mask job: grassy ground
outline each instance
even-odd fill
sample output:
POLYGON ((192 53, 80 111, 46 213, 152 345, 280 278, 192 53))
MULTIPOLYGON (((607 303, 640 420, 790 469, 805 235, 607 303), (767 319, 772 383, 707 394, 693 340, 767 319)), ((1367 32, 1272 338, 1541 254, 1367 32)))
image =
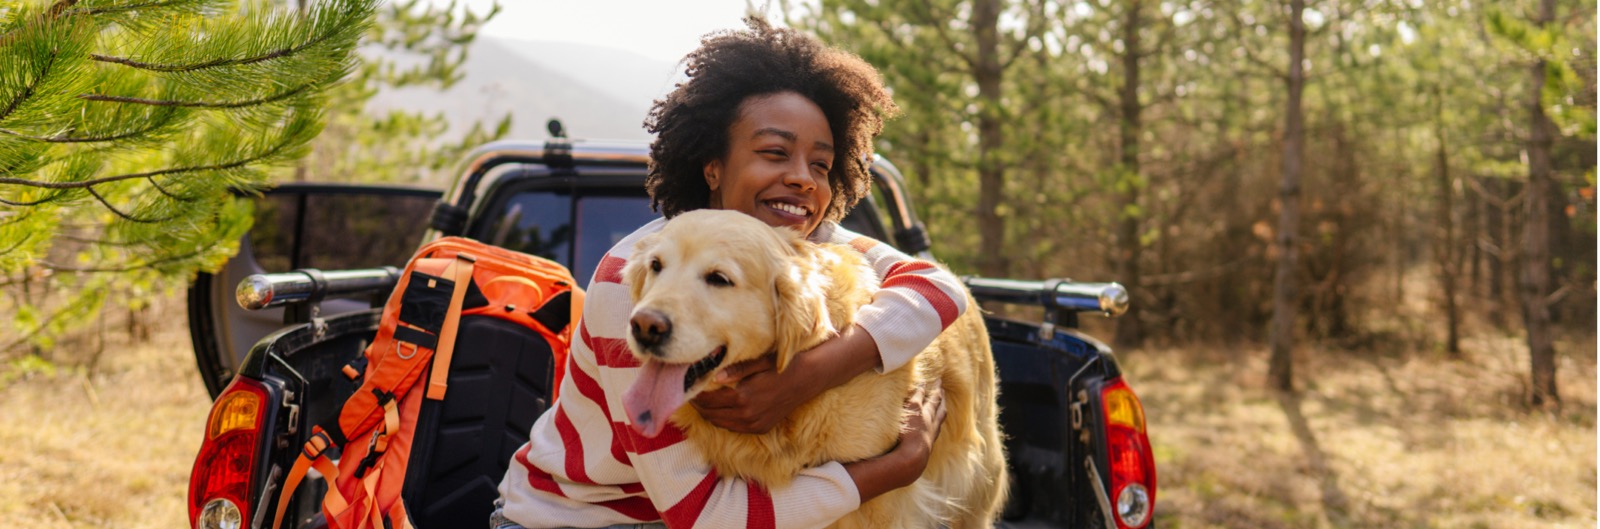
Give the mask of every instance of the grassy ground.
POLYGON ((0 528, 63 528, 168 529, 189 526, 185 502, 189 473, 198 447, 210 401, 196 372, 187 333, 180 320, 156 329, 148 342, 134 346, 115 336, 108 337, 105 350, 92 370, 82 367, 49 369, 0 364, 0 454, 0 528))
MULTIPOLYGON (((1126 353, 1120 358, 1145 406, 1159 471, 1158 524, 1164 528, 1551 528, 1596 526, 1596 373, 1594 337, 1560 342, 1559 380, 1565 407, 1559 414, 1530 413, 1519 404, 1527 375, 1526 351, 1515 337, 1479 335, 1466 340, 1463 360, 1451 360, 1425 346, 1356 352, 1303 346, 1295 367, 1303 390, 1297 399, 1280 398, 1264 387, 1265 347, 1160 349, 1126 353)), ((64 358, 57 370, 0 364, 0 484, 0 527, 170 528, 187 526, 186 484, 209 403, 195 370, 186 332, 180 320, 157 328, 148 342, 131 345, 113 333, 98 360, 64 358)))
POLYGON ((1443 353, 1357 352, 1305 346, 1295 360, 1301 395, 1286 399, 1265 388, 1267 353, 1260 345, 1236 350, 1142 352, 1121 357, 1145 406, 1158 469, 1157 521, 1162 529, 1185 528, 1592 528, 1596 526, 1596 345, 1593 337, 1561 342, 1558 380, 1565 407, 1555 415, 1528 411, 1520 404, 1527 377, 1527 350, 1516 337, 1476 336, 1463 342, 1464 359, 1451 361, 1443 353))

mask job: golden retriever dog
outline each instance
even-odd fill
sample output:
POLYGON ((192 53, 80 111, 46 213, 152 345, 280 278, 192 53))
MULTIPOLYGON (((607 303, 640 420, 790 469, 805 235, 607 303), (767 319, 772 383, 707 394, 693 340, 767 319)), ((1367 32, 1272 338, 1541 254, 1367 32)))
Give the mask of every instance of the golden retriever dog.
POLYGON ((721 475, 753 480, 769 488, 783 488, 803 469, 831 461, 852 462, 887 453, 897 442, 907 414, 903 405, 916 384, 938 378, 945 394, 947 416, 932 450, 929 465, 919 481, 871 500, 832 526, 869 528, 990 527, 1004 504, 1008 481, 997 418, 995 365, 977 305, 969 298, 967 311, 909 366, 884 374, 867 372, 803 405, 767 434, 739 434, 708 424, 686 400, 715 386, 709 375, 722 367, 775 352, 779 371, 798 353, 809 349, 855 323, 856 310, 872 301, 878 278, 858 252, 846 246, 813 244, 789 229, 775 229, 735 211, 701 210, 678 215, 659 232, 640 240, 623 274, 635 302, 633 322, 650 328, 628 336, 629 347, 642 364, 640 378, 623 398, 633 429, 649 437, 660 433, 665 419, 679 426, 721 475))

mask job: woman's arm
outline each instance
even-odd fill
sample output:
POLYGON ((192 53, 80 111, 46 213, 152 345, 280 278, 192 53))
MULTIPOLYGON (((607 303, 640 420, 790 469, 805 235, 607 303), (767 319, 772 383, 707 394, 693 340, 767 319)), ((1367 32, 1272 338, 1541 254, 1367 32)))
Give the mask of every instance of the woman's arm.
MULTIPOLYGON (((663 448, 651 448, 640 442, 640 453, 629 453, 645 491, 666 524, 671 528, 770 527, 821 527, 859 508, 861 504, 917 480, 925 470, 945 412, 941 392, 935 387, 926 392, 918 391, 906 402, 912 417, 894 450, 875 458, 844 464, 834 462, 803 470, 786 488, 768 489, 741 479, 718 476, 692 446, 680 441, 663 448)), ((669 430, 662 437, 681 435, 669 430)))
POLYGON ((942 389, 936 384, 929 388, 917 387, 904 406, 912 412, 896 447, 889 453, 876 458, 850 463, 845 466, 856 486, 863 503, 892 490, 909 485, 919 478, 929 462, 932 446, 939 433, 947 411, 943 401, 942 389))
POLYGON ((880 357, 873 337, 857 325, 807 351, 796 355, 782 374, 776 370, 775 355, 770 355, 733 365, 717 373, 715 381, 732 386, 702 393, 690 402, 708 422, 725 429, 745 433, 766 433, 796 408, 826 390, 838 386, 859 375, 880 367, 880 357))
POLYGON ((947 326, 967 310, 967 292, 958 278, 941 268, 909 256, 888 245, 832 225, 827 242, 849 245, 862 253, 883 281, 872 302, 857 313, 857 325, 812 349, 795 356, 788 369, 778 374, 771 356, 734 365, 719 372, 716 381, 733 386, 702 393, 690 402, 711 424, 740 433, 764 433, 772 428, 802 403, 869 370, 892 371, 910 362, 915 355, 934 341, 947 326))

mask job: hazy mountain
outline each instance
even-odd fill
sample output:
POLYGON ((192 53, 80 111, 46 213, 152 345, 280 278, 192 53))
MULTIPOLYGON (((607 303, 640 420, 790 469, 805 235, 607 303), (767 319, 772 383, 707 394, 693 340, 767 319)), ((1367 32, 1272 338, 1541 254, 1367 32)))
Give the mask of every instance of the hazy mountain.
POLYGON ((369 106, 375 109, 397 108, 444 113, 453 125, 449 137, 458 137, 476 119, 491 125, 508 111, 513 115, 512 138, 546 138, 545 122, 552 117, 559 117, 572 138, 649 140, 641 125, 652 99, 670 89, 675 65, 624 51, 592 45, 485 37, 480 36, 474 43, 463 69, 465 78, 446 92, 417 89, 383 92, 374 97, 369 106))

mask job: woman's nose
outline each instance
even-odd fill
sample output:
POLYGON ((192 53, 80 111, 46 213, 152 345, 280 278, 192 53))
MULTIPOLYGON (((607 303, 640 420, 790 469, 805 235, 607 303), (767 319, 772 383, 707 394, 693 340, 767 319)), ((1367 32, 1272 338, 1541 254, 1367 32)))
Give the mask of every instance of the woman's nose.
POLYGON ((810 176, 808 163, 804 160, 798 160, 794 165, 790 167, 784 172, 783 181, 785 185, 809 192, 817 185, 815 180, 810 176))

